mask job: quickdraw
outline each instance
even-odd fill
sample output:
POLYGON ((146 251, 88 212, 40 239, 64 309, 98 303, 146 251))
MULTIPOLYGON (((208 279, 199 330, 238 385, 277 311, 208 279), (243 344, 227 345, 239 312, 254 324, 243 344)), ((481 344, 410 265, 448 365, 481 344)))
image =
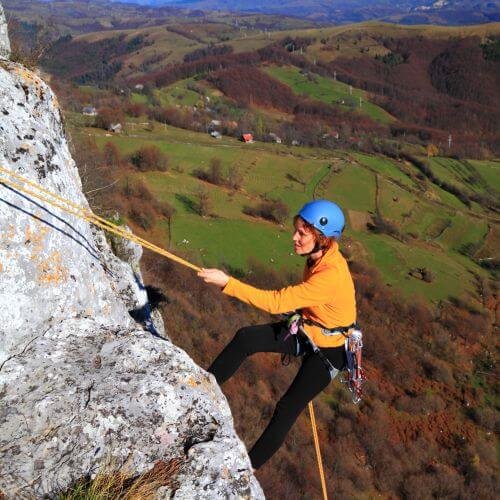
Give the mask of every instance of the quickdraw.
POLYGON ((345 341, 345 346, 347 361, 346 370, 348 375, 341 378, 342 382, 346 384, 348 389, 352 394, 352 400, 354 404, 358 404, 362 398, 362 385, 366 379, 362 365, 362 346, 363 348, 362 334, 361 330, 357 328, 353 328, 345 341))

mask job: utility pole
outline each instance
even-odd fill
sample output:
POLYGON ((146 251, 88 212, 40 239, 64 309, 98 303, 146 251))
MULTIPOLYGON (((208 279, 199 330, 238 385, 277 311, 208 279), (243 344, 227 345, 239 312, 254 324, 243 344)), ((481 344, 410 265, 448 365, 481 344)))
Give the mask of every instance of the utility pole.
POLYGON ((352 97, 352 85, 350 85, 349 88, 349 93, 352 97))
POLYGON ((359 103, 360 109, 362 106, 362 99, 363 98, 359 97, 359 103))
POLYGON ((453 135, 449 134, 448 139, 448 146, 449 150, 451 148, 452 140, 452 136, 453 135))
POLYGON ((334 71, 334 81, 337 81, 337 73, 338 72, 334 71))

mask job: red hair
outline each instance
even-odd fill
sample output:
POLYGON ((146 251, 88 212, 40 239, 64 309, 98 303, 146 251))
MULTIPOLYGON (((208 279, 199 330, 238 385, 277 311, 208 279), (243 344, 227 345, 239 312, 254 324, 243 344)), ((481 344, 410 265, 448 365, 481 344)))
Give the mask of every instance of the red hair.
POLYGON ((322 249, 328 250, 333 244, 336 238, 331 238, 326 236, 319 230, 311 224, 305 220, 299 215, 296 215, 293 220, 294 224, 299 219, 304 223, 305 228, 312 232, 315 238, 315 243, 322 249))

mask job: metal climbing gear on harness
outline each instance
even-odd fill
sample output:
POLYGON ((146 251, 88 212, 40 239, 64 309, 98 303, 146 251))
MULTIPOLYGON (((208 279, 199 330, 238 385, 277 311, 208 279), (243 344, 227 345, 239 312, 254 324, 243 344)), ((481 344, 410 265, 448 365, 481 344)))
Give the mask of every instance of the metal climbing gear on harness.
POLYGON ((352 400, 354 404, 358 404, 362 398, 362 385, 366 379, 362 367, 362 349, 363 345, 362 336, 362 331, 358 328, 353 328, 350 333, 345 342, 345 346, 347 361, 347 376, 342 381, 346 383, 347 387, 352 394, 352 400))
MULTIPOLYGON (((334 379, 338 373, 338 371, 332 364, 319 348, 309 337, 303 328, 304 320, 300 313, 292 313, 289 315, 285 315, 287 319, 286 322, 288 332, 284 339, 285 341, 292 335, 296 340, 296 345, 297 347, 296 356, 301 355, 301 343, 299 340, 298 335, 300 332, 302 338, 310 347, 315 354, 317 354, 322 361, 329 372, 330 380, 334 379)), ((282 363, 286 366, 287 362, 286 356, 282 356, 282 363)))
MULTIPOLYGON (((304 318, 298 313, 293 313, 287 316, 287 323, 288 333, 285 340, 291 335, 296 335, 300 332, 302 336, 312 349, 314 353, 318 355, 325 365, 330 375, 332 381, 339 372, 331 363, 318 346, 312 341, 303 328, 303 324, 313 325, 319 327, 325 336, 341 335, 345 338, 346 364, 346 374, 341 380, 352 394, 352 400, 354 404, 358 404, 362 398, 362 385, 366 379, 362 365, 362 349, 363 345, 362 336, 362 331, 356 323, 345 327, 337 327, 329 329, 318 323, 308 318, 304 318)), ((299 355, 300 344, 297 340, 297 355, 299 355)))
MULTIPOLYGON (((295 341, 295 352, 294 354, 296 357, 300 355, 301 350, 301 346, 299 340, 297 336, 301 320, 301 315, 297 313, 291 315, 287 317, 286 325, 288 332, 284 338, 286 342, 291 335, 295 341)), ((282 354, 281 361, 283 366, 288 366, 290 362, 291 356, 290 354, 282 354)))
POLYGON ((337 375, 339 371, 333 365, 323 353, 320 349, 310 338, 305 331, 302 326, 299 326, 299 330, 303 335, 315 354, 317 354, 324 364, 328 371, 330 378, 331 382, 337 375))

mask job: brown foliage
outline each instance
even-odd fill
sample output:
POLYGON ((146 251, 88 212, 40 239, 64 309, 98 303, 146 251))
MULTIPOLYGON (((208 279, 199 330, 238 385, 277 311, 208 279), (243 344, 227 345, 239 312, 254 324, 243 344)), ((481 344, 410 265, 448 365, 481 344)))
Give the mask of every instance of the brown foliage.
POLYGON ((136 118, 146 114, 147 110, 147 106, 145 104, 139 103, 135 103, 129 102, 125 107, 125 113, 128 115, 136 118))
POLYGON ((156 145, 145 145, 131 155, 130 160, 133 165, 140 171, 166 171, 168 164, 168 158, 156 145))
POLYGON ((95 126, 103 129, 108 130, 112 124, 123 123, 124 115, 120 108, 115 108, 107 107, 103 107, 98 109, 98 114, 95 118, 95 126))
POLYGON ((335 70, 342 81, 367 90, 377 95, 377 102, 401 121, 414 127, 422 127, 418 132, 422 139, 435 141, 444 148, 446 139, 439 138, 440 134, 453 132, 454 136, 453 153, 480 157, 485 155, 485 146, 495 154, 499 151, 496 132, 500 111, 499 107, 492 104, 499 91, 496 62, 486 60, 478 38, 440 40, 417 36, 385 39, 380 40, 393 54, 400 54, 404 57, 400 64, 391 65, 384 62, 383 58, 374 58, 368 55, 360 55, 351 59, 343 57, 338 58, 325 68, 331 75, 335 70), (425 129, 434 131, 426 139, 421 135, 425 129))
POLYGON ((118 147, 114 143, 107 141, 103 148, 103 159, 106 165, 114 169, 118 168, 121 163, 121 156, 118 147))
POLYGON ((259 203, 256 207, 245 206, 242 213, 255 217, 260 217, 273 222, 281 224, 288 220, 289 216, 289 211, 288 206, 279 200, 268 200, 259 203))
POLYGON ((299 101, 290 87, 271 77, 257 68, 248 66, 237 66, 222 70, 211 74, 208 79, 212 83, 229 97, 233 99, 240 105, 245 107, 255 105, 278 109, 288 112, 292 112, 299 101))

